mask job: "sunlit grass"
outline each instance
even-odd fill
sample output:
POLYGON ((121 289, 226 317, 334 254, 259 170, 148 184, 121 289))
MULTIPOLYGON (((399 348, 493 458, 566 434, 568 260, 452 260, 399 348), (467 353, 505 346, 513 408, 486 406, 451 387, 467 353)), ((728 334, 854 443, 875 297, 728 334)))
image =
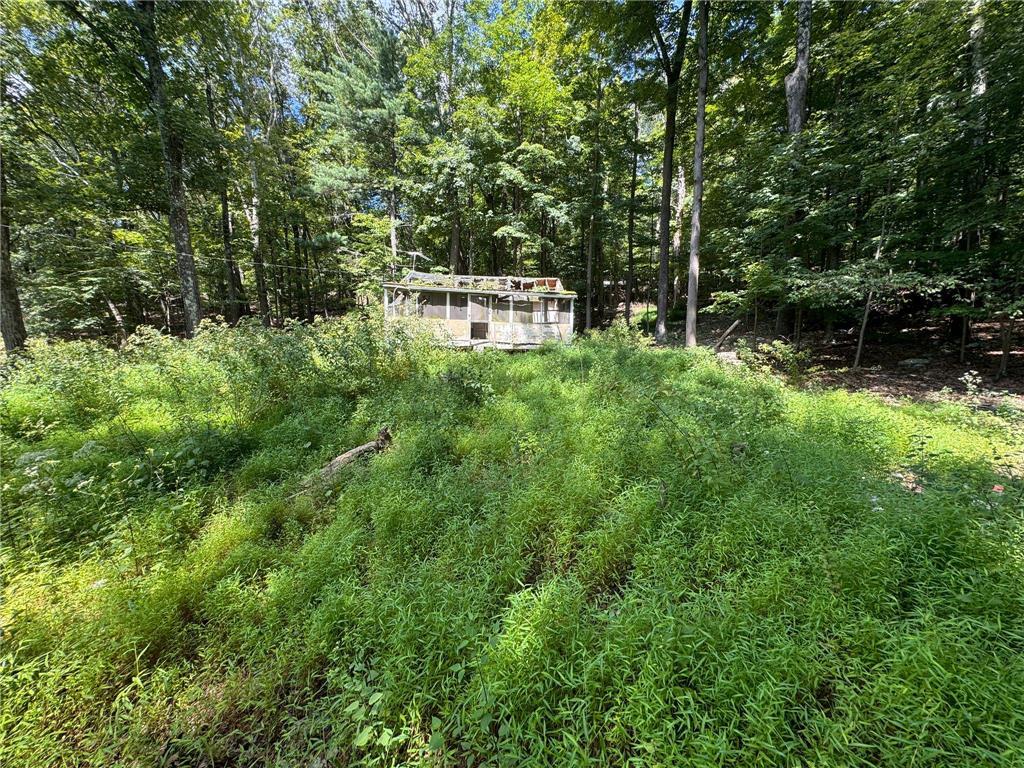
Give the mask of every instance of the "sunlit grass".
POLYGON ((888 406, 869 396, 792 390, 766 375, 720 365, 707 353, 651 349, 622 329, 566 347, 513 356, 439 351, 414 333, 355 319, 289 331, 209 328, 192 343, 144 336, 120 354, 85 345, 38 346, 2 389, 5 593, 0 757, 13 765, 214 764, 635 765, 1015 765, 1024 753, 1024 540, 1019 423, 961 406, 888 406), (369 438, 387 424, 396 438, 388 451, 345 469, 337 486, 300 494, 300 481, 332 456, 369 438))

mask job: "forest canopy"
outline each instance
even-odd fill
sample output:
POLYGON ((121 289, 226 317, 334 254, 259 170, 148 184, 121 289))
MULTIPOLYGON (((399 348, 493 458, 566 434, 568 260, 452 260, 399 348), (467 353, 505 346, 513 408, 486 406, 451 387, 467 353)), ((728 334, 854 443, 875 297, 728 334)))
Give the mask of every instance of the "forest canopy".
POLYGON ((19 346, 26 333, 67 337, 126 335, 142 323, 191 334, 203 316, 259 316, 267 324, 331 314, 376 297, 380 279, 410 266, 469 274, 555 274, 581 295, 580 327, 603 326, 639 300, 657 305, 659 339, 686 303, 690 271, 694 306, 725 314, 770 316, 791 339, 805 326, 830 331, 873 311, 944 316, 955 337, 976 318, 1001 324, 1005 346, 1022 311, 1024 16, 1014 2, 733 2, 720 4, 409 1, 390 2, 86 3, 5 2, 2 9, 4 327, 8 349, 19 346))

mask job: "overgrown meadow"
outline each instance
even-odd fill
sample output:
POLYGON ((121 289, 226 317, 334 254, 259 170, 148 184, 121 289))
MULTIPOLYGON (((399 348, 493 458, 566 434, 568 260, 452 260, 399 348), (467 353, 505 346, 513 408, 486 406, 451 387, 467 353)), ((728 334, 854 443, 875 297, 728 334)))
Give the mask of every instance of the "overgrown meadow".
POLYGON ((382 327, 379 317, 351 318, 282 330, 209 325, 191 342, 143 332, 114 351, 94 343, 37 343, 3 374, 3 647, 0 763, 11 766, 648 765, 1024 765, 1024 485, 1019 476, 1024 439, 1019 415, 948 405, 889 407, 864 395, 793 390, 768 374, 720 364, 710 354, 651 348, 621 327, 576 343, 520 355, 460 353, 436 348, 412 327, 382 327), (385 425, 395 436, 390 449, 345 468, 335 484, 302 492, 303 481, 330 458, 373 437, 385 425))

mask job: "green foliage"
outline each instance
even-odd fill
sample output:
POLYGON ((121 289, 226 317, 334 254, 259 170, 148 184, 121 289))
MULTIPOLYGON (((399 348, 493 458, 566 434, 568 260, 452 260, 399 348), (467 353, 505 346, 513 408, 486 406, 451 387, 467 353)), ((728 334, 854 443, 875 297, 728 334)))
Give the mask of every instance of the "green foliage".
POLYGON ((757 369, 725 367, 706 353, 657 349, 627 326, 523 355, 440 350, 416 330, 353 317, 277 331, 248 322, 233 330, 210 324, 191 342, 142 333, 114 352, 84 342, 37 344, 3 373, 4 657, 0 696, 0 762, 16 765, 356 764, 360 765, 879 764, 1014 765, 1023 749, 1018 704, 1024 694, 1020 432, 1000 416, 959 406, 887 406, 867 396, 793 391, 757 369), (329 458, 369 439, 386 424, 395 436, 390 449, 344 469, 337 485, 297 494, 300 482, 329 458))
MULTIPOLYGON (((430 5, 403 0, 385 8, 359 3, 282 5, 257 13, 233 4, 158 4, 156 11, 172 106, 169 118, 182 140, 193 250, 206 314, 233 317, 265 309, 276 324, 349 308, 358 299, 375 298, 380 279, 410 265, 476 274, 551 273, 591 301, 595 325, 608 325, 623 297, 627 271, 644 300, 655 278, 653 218, 660 194, 665 84, 651 30, 675 40, 681 16, 676 6, 475 1, 439 12, 430 5)), ((808 122, 799 134, 787 134, 783 78, 793 65, 796 4, 727 3, 711 14, 708 123, 701 251, 702 287, 711 286, 714 312, 782 311, 809 326, 856 321, 869 293, 875 313, 955 315, 966 305, 977 319, 1007 323, 1024 313, 1022 182, 1024 29, 1013 2, 900 5, 822 4, 812 11, 808 122)), ((8 73, 0 134, 16 151, 4 163, 14 267, 31 335, 124 337, 141 324, 181 328, 178 277, 165 219, 168 209, 157 126, 139 75, 139 44, 128 5, 4 4, 0 56, 8 73)), ((682 64, 675 163, 689 173, 694 128, 690 119, 696 69, 692 45, 682 64)), ((685 250, 690 219, 684 182, 681 212, 671 232, 685 250)), ((671 267, 684 283, 685 252, 671 267)))
POLYGON ((810 351, 796 349, 792 344, 779 340, 758 344, 756 349, 750 347, 744 338, 737 343, 736 351, 739 359, 748 365, 765 373, 781 372, 794 384, 802 383, 808 370, 811 359, 810 351))

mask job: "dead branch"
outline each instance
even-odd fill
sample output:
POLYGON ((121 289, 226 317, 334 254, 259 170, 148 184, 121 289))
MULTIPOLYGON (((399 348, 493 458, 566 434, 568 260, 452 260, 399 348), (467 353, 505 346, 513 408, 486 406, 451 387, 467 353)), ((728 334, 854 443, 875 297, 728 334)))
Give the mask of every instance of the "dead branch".
POLYGON ((725 341, 737 327, 742 320, 738 319, 731 324, 729 328, 725 331, 715 344, 713 349, 716 353, 725 341))
POLYGON ((344 467, 365 455, 378 452, 386 448, 391 442, 391 434, 388 427, 384 427, 379 431, 377 436, 374 440, 351 449, 336 457, 304 482, 300 493, 310 489, 315 483, 330 483, 340 471, 344 467))

